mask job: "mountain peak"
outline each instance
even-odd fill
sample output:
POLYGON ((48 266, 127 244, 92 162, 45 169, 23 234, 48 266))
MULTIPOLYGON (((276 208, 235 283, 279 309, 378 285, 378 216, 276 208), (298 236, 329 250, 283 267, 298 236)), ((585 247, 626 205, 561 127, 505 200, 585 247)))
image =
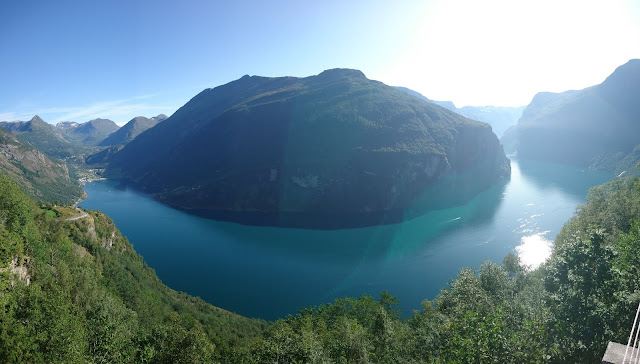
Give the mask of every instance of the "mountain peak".
POLYGON ((151 118, 153 120, 155 120, 159 122, 167 119, 168 117, 168 116, 164 114, 160 114, 156 116, 151 118))
POLYGON ((143 116, 139 116, 132 119, 123 126, 109 135, 98 144, 102 146, 123 145, 128 143, 144 131, 153 127, 158 123, 167 118, 163 113, 157 116, 152 118, 151 119, 143 116))
POLYGON ((56 124, 56 128, 62 129, 66 129, 78 127, 80 125, 76 122, 70 121, 61 121, 56 124))
POLYGON ((599 92, 601 96, 607 99, 611 102, 615 102, 621 107, 629 111, 634 109, 634 113, 640 112, 640 106, 637 102, 637 95, 640 94, 640 59, 632 59, 623 65, 619 66, 602 84, 598 86, 599 92))
POLYGON ((246 222, 263 221, 268 224, 315 227, 341 227, 349 225, 341 216, 363 216, 355 225, 372 224, 389 211, 401 211, 407 206, 418 206, 414 211, 430 206, 431 202, 423 199, 424 187, 463 172, 475 179, 473 186, 485 186, 508 176, 510 167, 497 138, 489 126, 403 94, 379 81, 368 80, 361 71, 349 69, 332 69, 310 77, 253 77, 241 79, 200 93, 179 109, 166 121, 139 135, 109 159, 107 175, 117 173, 125 180, 159 196, 163 202, 208 215, 212 211, 218 217, 246 222), (396 190, 397 180, 408 181, 403 192, 396 190), (281 220, 281 211, 292 217, 281 220), (315 216, 313 223, 304 216, 315 216))
POLYGON ((360 70, 343 68, 336 68, 330 69, 324 71, 320 73, 317 77, 337 79, 340 78, 361 78, 366 79, 366 76, 360 70))
POLYGON ((29 121, 32 123, 46 123, 37 115, 36 115, 29 121))
POLYGON ((133 123, 142 122, 149 120, 149 118, 142 116, 137 116, 130 120, 129 122, 135 122, 133 123))
POLYGON ((605 88, 612 84, 613 87, 617 87, 617 85, 625 85, 625 88, 627 88, 633 84, 636 84, 639 79, 640 81, 640 59, 631 59, 626 63, 616 68, 616 69, 612 74, 608 76, 602 84, 605 88))
POLYGON ((638 72, 639 69, 640 71, 640 59, 630 59, 629 61, 622 65, 616 68, 616 69, 612 75, 616 73, 617 72, 638 72))
POLYGON ((109 119, 96 118, 98 119, 95 119, 91 120, 87 123, 90 123, 94 125, 109 125, 114 124, 116 123, 109 119))

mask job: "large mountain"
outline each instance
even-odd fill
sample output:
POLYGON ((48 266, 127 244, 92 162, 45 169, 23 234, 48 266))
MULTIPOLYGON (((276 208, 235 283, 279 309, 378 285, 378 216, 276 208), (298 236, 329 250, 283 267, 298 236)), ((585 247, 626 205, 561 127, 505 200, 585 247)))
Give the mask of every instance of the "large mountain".
POLYGON ((23 191, 36 200, 42 200, 50 202, 57 201, 64 204, 73 204, 83 193, 79 185, 71 180, 67 166, 64 162, 51 160, 43 153, 22 141, 4 129, 0 128, 0 173, 8 176, 19 184, 23 191))
POLYGON ((51 157, 64 159, 70 157, 76 153, 77 148, 68 142, 62 132, 57 128, 50 124, 43 121, 40 117, 36 115, 30 121, 0 122, 0 127, 9 131, 28 144, 42 151, 51 157))
POLYGON ((625 171, 629 173, 637 172, 635 166, 640 159, 640 71, 640 60, 635 59, 617 68, 603 83, 582 90, 559 93, 542 92, 536 95, 524 111, 516 127, 508 131, 503 138, 504 147, 518 152, 519 157, 582 165, 618 173, 625 171))
POLYGON ((491 106, 465 106, 461 108, 456 107, 452 101, 436 101, 428 98, 416 91, 403 87, 395 87, 408 94, 444 107, 459 114, 471 119, 485 122, 491 125, 492 129, 497 136, 501 138, 503 134, 510 126, 515 125, 522 114, 525 106, 515 107, 491 106))
MULTIPOLYGON (((487 124, 470 120, 443 108, 420 100, 379 82, 367 79, 360 71, 335 68, 307 78, 282 77, 276 78, 246 76, 225 85, 203 91, 165 121, 137 137, 114 156, 106 173, 156 194, 159 199, 173 206, 221 218, 230 218, 259 223, 246 216, 271 216, 266 223, 300 225, 310 224, 285 221, 286 214, 324 216, 313 219, 319 226, 338 216, 385 216, 393 220, 402 218, 407 209, 418 210, 434 205, 443 194, 430 191, 437 188, 461 189, 476 191, 509 176, 510 167, 496 136, 487 124)), ((351 225, 351 221, 340 218, 337 225, 351 225)), ((367 221, 352 224, 374 223, 367 221)))
POLYGON ((134 118, 122 127, 111 134, 99 143, 100 146, 123 145, 128 143, 143 132, 153 127, 158 123, 168 118, 165 114, 161 114, 152 118, 148 118, 140 116, 134 118))
POLYGON ((56 128, 61 131, 65 138, 72 144, 80 146, 89 147, 97 145, 108 136, 119 129, 118 125, 111 120, 98 118, 81 124, 71 122, 59 123, 56 128))

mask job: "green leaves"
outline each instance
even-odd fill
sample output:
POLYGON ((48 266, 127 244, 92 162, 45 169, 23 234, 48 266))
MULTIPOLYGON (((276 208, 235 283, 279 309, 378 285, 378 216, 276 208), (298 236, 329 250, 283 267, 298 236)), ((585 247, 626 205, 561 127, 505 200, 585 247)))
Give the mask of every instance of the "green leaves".
POLYGON ((41 211, 36 214, 36 207, 13 182, 0 174, 0 362, 47 362, 82 363, 143 362, 202 363, 215 362, 228 355, 237 355, 239 362, 248 353, 241 348, 254 341, 263 328, 264 322, 236 316, 216 308, 198 299, 171 290, 162 283, 117 229, 108 217, 98 212, 90 212, 87 218, 74 221, 53 219, 41 211), (7 268, 14 261, 32 278, 28 286, 7 268))
POLYGON ((566 225, 556 239, 555 250, 550 260, 537 271, 525 272, 514 255, 506 256, 503 266, 487 261, 477 269, 465 268, 432 302, 424 301, 421 310, 402 318, 396 297, 383 290, 378 300, 368 295, 357 298, 340 298, 331 303, 301 310, 298 315, 271 323, 239 317, 220 310, 199 299, 171 290, 160 281, 105 214, 90 211, 88 218, 70 222, 49 218, 43 213, 34 214, 35 207, 14 183, 0 175, 0 257, 7 263, 15 258, 31 275, 31 285, 18 280, 11 284, 13 274, 5 269, 0 272, 0 362, 149 362, 366 363, 370 362, 391 363, 490 363, 597 362, 609 340, 624 342, 640 297, 640 182, 636 179, 616 180, 592 190, 588 201, 566 225))

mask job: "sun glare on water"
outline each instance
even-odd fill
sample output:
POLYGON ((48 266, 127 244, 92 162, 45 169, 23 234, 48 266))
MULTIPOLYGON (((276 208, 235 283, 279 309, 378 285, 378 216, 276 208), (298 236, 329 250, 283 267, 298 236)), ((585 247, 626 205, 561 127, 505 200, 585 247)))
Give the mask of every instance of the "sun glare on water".
POLYGON ((549 231, 541 232, 531 235, 521 237, 521 244, 515 248, 522 264, 524 266, 529 270, 534 269, 541 265, 551 255, 553 242, 545 237, 549 231))

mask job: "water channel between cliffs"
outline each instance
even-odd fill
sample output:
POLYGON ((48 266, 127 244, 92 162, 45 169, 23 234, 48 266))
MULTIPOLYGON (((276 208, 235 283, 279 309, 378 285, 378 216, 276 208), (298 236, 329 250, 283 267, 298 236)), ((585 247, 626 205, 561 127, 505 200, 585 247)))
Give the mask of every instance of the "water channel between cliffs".
POLYGON ((94 181, 83 186, 89 196, 79 205, 85 208, 100 210, 112 217, 117 226, 160 277, 171 288, 201 297, 214 305, 246 316, 273 319, 296 313, 299 308, 328 302, 338 297, 356 296, 367 293, 377 297, 383 289, 398 297, 404 315, 419 307, 423 298, 433 299, 464 266, 478 267, 485 259, 500 262, 508 252, 517 252, 526 264, 537 265, 550 253, 553 239, 578 206, 584 202, 588 188, 609 180, 612 175, 578 167, 512 159, 512 175, 510 181, 484 191, 465 204, 431 211, 410 220, 395 224, 336 230, 320 230, 250 226, 206 219, 173 209, 135 191, 117 189, 115 181, 94 181))

